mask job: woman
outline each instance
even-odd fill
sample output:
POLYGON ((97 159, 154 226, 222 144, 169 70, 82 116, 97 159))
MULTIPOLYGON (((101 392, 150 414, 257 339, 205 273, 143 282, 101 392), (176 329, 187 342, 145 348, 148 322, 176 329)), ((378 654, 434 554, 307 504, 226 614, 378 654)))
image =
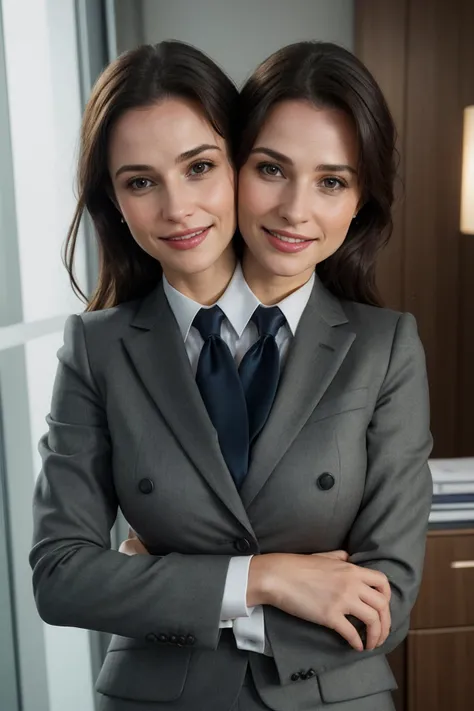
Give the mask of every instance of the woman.
MULTIPOLYGON (((112 710, 217 708, 262 708, 261 697, 271 709, 317 708, 331 700, 331 667, 343 666, 384 642, 388 634, 387 581, 383 573, 344 562, 345 554, 304 556, 341 547, 347 522, 321 540, 333 502, 330 471, 315 474, 314 461, 297 459, 296 467, 318 487, 301 493, 319 515, 309 536, 307 512, 289 539, 281 523, 295 508, 294 491, 280 485, 291 480, 282 464, 284 437, 275 444, 275 417, 286 386, 283 380, 271 418, 252 449, 248 474, 242 466, 252 443, 245 440, 243 401, 228 357, 224 368, 211 368, 231 351, 247 375, 245 357, 257 337, 240 313, 232 323, 233 303, 241 301, 248 305, 251 294, 236 266, 231 241, 234 226, 231 164, 233 93, 219 71, 192 49, 166 43, 157 49, 145 48, 119 59, 100 79, 85 115, 81 159, 81 199, 71 235, 73 246, 81 211, 86 206, 95 222, 102 249, 102 280, 85 317, 72 317, 66 330, 49 423, 51 429, 40 445, 44 463, 35 498, 35 545, 31 557, 38 608, 46 621, 116 633, 97 687, 104 695, 102 708, 112 710), (250 568, 242 618, 249 613, 245 604, 266 604, 264 654, 247 653, 252 644, 236 646, 231 635, 220 630, 229 618, 239 617, 227 594, 232 564, 236 561, 250 568), (119 506, 152 555, 127 558, 109 549, 109 532, 119 506), (300 651, 329 655, 329 662, 286 668, 295 652, 291 633, 288 648, 278 640, 278 630, 288 624, 300 640, 300 651), (215 330, 203 336, 202 311, 217 300, 234 329, 220 328, 227 352, 215 330), (367 625, 366 652, 352 651, 344 638, 360 650, 360 643, 349 628, 344 614, 354 614, 367 625), (232 394, 230 413, 212 398, 217 385, 232 394), (279 498, 259 494, 272 469, 266 488, 278 481, 279 498), (246 671, 249 659, 258 695, 246 671)), ((383 666, 382 679, 361 688, 376 704, 384 701, 376 693, 393 683, 383 666)), ((298 436, 298 451, 306 450, 315 424, 310 421, 298 436)), ((298 338, 290 352, 285 378, 294 377, 298 338)), ((361 708, 344 702, 356 697, 353 669, 349 696, 332 708, 361 708)), ((333 448, 317 464, 336 467, 333 448)), ((233 566, 234 580, 242 580, 242 566, 233 566)), ((381 672, 369 662, 360 673, 381 672)), ((361 563, 368 558, 362 543, 360 548, 361 563)), ((333 414, 330 401, 323 418, 333 414)))
MULTIPOLYGON (((268 475, 268 469, 252 487, 252 515, 263 516, 263 500, 272 501, 272 517, 265 519, 266 546, 293 551, 346 548, 353 563, 383 572, 391 583, 391 634, 375 651, 358 652, 345 645, 326 627, 303 622, 317 583, 295 565, 293 577, 289 573, 292 561, 255 556, 250 567, 248 604, 266 603, 265 624, 281 684, 296 667, 311 667, 319 677, 320 700, 337 709, 393 709, 388 690, 393 686, 384 656, 403 639, 421 578, 432 485, 427 462, 431 447, 427 380, 423 351, 412 316, 381 309, 375 286, 375 256, 390 234, 394 176, 395 132, 389 111, 375 80, 355 57, 338 46, 321 43, 298 43, 276 52, 256 70, 242 90, 238 223, 246 245, 243 263, 244 276, 252 291, 266 304, 276 304, 289 293, 296 293, 318 275, 298 327, 269 421, 255 448, 255 460, 268 451, 272 474, 258 498, 254 498, 268 475), (252 572, 272 576, 275 564, 284 567, 285 580, 292 582, 264 596, 253 590, 252 572), (316 471, 331 472, 317 501, 311 491, 316 471)), ((333 614, 317 621, 332 627, 333 614)), ((315 678, 304 682, 317 694, 315 678)), ((345 620, 348 640, 353 639, 349 621, 345 620)), ((261 694, 271 707, 271 692, 261 694)), ((345 563, 327 561, 335 569, 345 563)))
MULTIPOLYGON (((246 244, 243 259, 244 278, 254 294, 265 304, 281 304, 311 286, 268 423, 256 445, 242 494, 262 550, 305 552, 345 547, 351 555, 351 562, 386 573, 391 585, 391 632, 384 643, 361 653, 357 631, 343 612, 361 618, 360 612, 342 603, 321 615, 315 604, 323 561, 309 558, 303 570, 297 556, 257 555, 250 562, 247 604, 265 604, 265 629, 277 669, 274 685, 262 683, 260 669, 251 661, 260 697, 272 708, 279 708, 281 686, 296 678, 288 708, 298 708, 299 695, 312 697, 315 709, 330 703, 332 708, 393 709, 388 691, 394 684, 384 656, 403 639, 420 581, 432 487, 427 462, 431 446, 425 364, 413 317, 380 309, 375 284, 375 256, 390 234, 394 176, 395 130, 382 94, 367 70, 348 52, 331 44, 301 43, 280 50, 258 68, 242 90, 239 192, 239 227, 246 244), (315 472, 324 470, 322 492, 314 493, 315 472), (343 646, 331 627, 353 645, 343 646), (305 686, 294 670, 309 668, 304 675, 305 686)), ((337 589, 337 575, 347 563, 326 559, 325 592, 337 589)), ((125 553, 145 552, 137 539, 122 544, 125 553)))

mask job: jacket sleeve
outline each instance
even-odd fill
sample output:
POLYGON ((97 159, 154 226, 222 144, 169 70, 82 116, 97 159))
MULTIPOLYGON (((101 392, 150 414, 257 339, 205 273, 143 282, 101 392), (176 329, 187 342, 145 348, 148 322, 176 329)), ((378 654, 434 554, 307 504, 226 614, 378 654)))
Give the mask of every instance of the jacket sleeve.
POLYGON ((72 315, 66 324, 64 344, 58 353, 59 364, 55 382, 50 413, 47 419, 49 431, 41 440, 39 447, 43 465, 36 486, 33 505, 34 537, 30 560, 36 604, 43 620, 54 625, 80 627, 129 637, 153 639, 161 634, 185 637, 198 648, 215 649, 218 643, 221 605, 230 555, 186 555, 172 553, 163 557, 138 555, 130 557, 110 549, 110 531, 117 515, 118 501, 114 486, 112 448, 105 409, 89 365, 82 318, 72 315))
MULTIPOLYGON (((265 606, 265 624, 281 682, 287 685, 294 670, 311 668, 319 673, 375 655, 386 654, 394 649, 405 637, 408 631, 410 613, 416 599, 422 576, 427 528, 432 496, 432 481, 427 461, 433 444, 429 428, 429 397, 424 352, 418 336, 415 319, 409 314, 402 314, 397 324, 388 368, 367 433, 367 447, 368 463, 363 501, 349 534, 347 548, 352 563, 381 571, 389 578, 392 594, 390 606, 392 623, 391 632, 384 644, 372 651, 355 651, 339 634, 328 628, 293 617, 274 607, 265 606)), ((359 631, 364 632, 365 626, 356 621, 359 631)))

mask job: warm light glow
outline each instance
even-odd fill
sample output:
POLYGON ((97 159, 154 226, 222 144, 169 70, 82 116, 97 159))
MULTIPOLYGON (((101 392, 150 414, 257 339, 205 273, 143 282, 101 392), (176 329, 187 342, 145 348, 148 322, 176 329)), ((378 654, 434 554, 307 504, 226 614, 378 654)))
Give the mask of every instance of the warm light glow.
POLYGON ((469 106, 464 111, 463 153, 462 184, 460 229, 462 233, 474 235, 474 106, 469 106))

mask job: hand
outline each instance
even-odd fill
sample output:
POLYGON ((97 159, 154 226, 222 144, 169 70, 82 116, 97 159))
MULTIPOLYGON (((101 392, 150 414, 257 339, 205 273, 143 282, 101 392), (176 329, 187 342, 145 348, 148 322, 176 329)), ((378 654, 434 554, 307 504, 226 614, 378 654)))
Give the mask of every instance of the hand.
POLYGON ((133 530, 134 529, 129 528, 129 534, 128 539, 122 542, 119 548, 119 552, 130 556, 138 554, 149 554, 146 548, 138 538, 133 530))
MULTIPOLYGON (((390 632, 391 618, 389 604, 387 604, 379 612, 381 627, 381 633, 375 647, 381 646, 386 640, 390 632)), ((342 550, 338 550, 317 554, 313 554, 348 562, 350 557, 348 553, 342 550)), ((387 579, 387 585, 380 588, 379 592, 387 596, 387 603, 390 603, 391 595, 391 589, 387 579)), ((369 636, 367 635, 367 642, 369 642, 369 636)), ((374 635, 377 633, 374 629, 374 635)), ((367 633, 369 633, 368 628, 367 633)))
POLYGON ((269 604, 297 617, 334 629, 355 649, 362 651, 364 646, 355 626, 346 618, 350 614, 366 624, 366 649, 371 650, 383 643, 389 634, 391 621, 389 606, 391 591, 387 578, 383 573, 349 563, 347 553, 343 551, 333 551, 326 553, 309 555, 285 554, 268 554, 253 557, 250 566, 247 603, 250 607, 257 604, 269 604))

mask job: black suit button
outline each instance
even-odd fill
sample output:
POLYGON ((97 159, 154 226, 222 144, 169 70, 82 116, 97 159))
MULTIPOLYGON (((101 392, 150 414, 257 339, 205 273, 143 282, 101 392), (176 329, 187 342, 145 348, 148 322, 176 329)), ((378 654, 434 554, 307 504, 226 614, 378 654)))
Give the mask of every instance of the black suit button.
POLYGON ((152 633, 146 635, 146 639, 148 642, 152 642, 155 643, 159 641, 156 635, 152 633))
POLYGON ((179 636, 178 638, 177 645, 181 647, 185 645, 186 643, 186 637, 184 636, 179 636))
POLYGON ((195 644, 195 637, 192 635, 188 635, 186 638, 186 644, 191 646, 195 644))
POLYGON ((177 644, 178 639, 176 635, 171 635, 169 638, 169 642, 172 644, 177 644))
POLYGON ((139 480, 138 487, 139 491, 144 494, 149 494, 153 491, 154 487, 154 485, 153 481, 147 478, 146 478, 139 480))
POLYGON ((325 472, 318 477, 317 483, 318 487, 322 490, 326 491, 332 489, 335 483, 335 480, 332 474, 325 472))
POLYGON ((305 680, 307 680, 315 676, 316 673, 314 669, 310 669, 301 677, 305 680))
POLYGON ((167 635, 162 633, 158 637, 158 641, 162 643, 164 643, 168 642, 168 637, 167 635))
POLYGON ((242 538, 235 541, 234 546, 237 551, 241 553, 245 553, 249 552, 251 548, 251 544, 246 538, 242 538))
POLYGON ((301 678, 299 673, 293 673, 291 676, 291 680, 294 682, 298 681, 301 678))

